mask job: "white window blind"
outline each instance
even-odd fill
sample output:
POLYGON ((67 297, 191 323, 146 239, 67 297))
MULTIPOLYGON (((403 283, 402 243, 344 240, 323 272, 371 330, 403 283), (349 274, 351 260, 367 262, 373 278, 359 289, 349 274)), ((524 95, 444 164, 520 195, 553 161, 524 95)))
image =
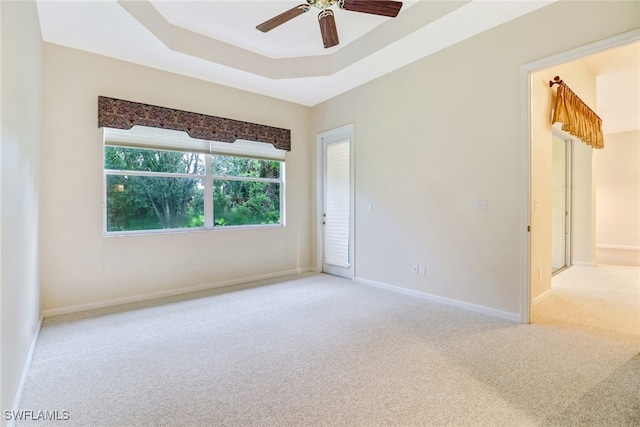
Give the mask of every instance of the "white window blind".
POLYGON ((349 140, 333 143, 327 145, 326 160, 326 189, 324 238, 325 254, 325 263, 335 266, 349 268, 350 206, 350 159, 349 140))
POLYGON ((104 127, 104 141, 106 145, 112 145, 136 148, 171 150, 242 157, 258 158, 268 160, 285 161, 286 150, 276 149, 272 144, 261 142, 242 140, 238 140, 233 143, 210 141, 192 138, 185 132, 167 129, 141 126, 135 126, 128 130, 109 128, 104 127))

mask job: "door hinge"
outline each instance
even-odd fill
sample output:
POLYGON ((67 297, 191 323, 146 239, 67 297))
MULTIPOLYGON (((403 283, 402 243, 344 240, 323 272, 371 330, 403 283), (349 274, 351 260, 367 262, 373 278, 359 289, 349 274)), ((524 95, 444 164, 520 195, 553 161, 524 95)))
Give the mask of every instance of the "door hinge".
POLYGON ((530 232, 531 231, 531 227, 529 224, 527 227, 527 231, 530 232))

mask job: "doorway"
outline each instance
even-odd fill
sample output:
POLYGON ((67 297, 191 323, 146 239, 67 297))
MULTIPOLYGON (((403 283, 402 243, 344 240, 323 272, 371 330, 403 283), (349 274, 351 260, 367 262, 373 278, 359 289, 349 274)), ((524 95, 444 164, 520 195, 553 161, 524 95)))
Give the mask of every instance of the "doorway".
MULTIPOLYGON (((550 115, 550 102, 548 97, 549 79, 556 75, 551 69, 598 54, 640 42, 640 30, 636 30, 622 34, 527 64, 521 66, 522 108, 522 116, 523 168, 526 172, 523 176, 522 208, 525 213, 522 217, 522 246, 523 254, 521 268, 521 322, 530 324, 532 306, 551 295, 551 281, 553 256, 550 252, 552 247, 551 208, 552 203, 551 188, 551 143, 544 144, 540 141, 551 141, 552 135, 548 122, 550 115), (533 79, 536 72, 544 72, 544 76, 533 79)), ((572 264, 572 258, 587 259, 585 239, 594 237, 593 228, 589 236, 576 232, 573 228, 581 230, 589 223, 582 215, 579 228, 576 207, 580 207, 580 212, 584 214, 586 204, 575 202, 573 208, 573 224, 567 228, 568 233, 574 232, 568 238, 575 242, 579 238, 578 250, 570 244, 568 249, 574 249, 573 254, 565 255, 565 264, 572 264)), ((583 160, 584 149, 572 154, 583 160)), ((570 199, 575 199, 578 193, 574 193, 570 199)), ((573 207, 569 206, 569 216, 573 207)), ((571 187, 576 188, 576 181, 571 187)), ((594 250, 595 242, 590 249, 594 250)), ((592 209, 588 214, 594 214, 592 209)))
POLYGON ((350 125, 318 135, 318 142, 322 164, 320 181, 322 199, 321 203, 319 239, 319 254, 321 258, 320 264, 322 272, 342 277, 353 279, 354 275, 354 216, 353 151, 353 126, 350 125))

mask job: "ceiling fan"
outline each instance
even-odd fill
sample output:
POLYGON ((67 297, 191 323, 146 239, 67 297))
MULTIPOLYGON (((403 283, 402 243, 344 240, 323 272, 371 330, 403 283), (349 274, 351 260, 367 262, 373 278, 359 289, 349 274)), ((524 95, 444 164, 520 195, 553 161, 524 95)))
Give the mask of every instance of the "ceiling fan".
POLYGON ((399 1, 385 0, 307 0, 307 4, 301 4, 278 15, 256 26, 257 29, 265 33, 310 10, 312 6, 321 10, 318 17, 324 48, 329 48, 339 44, 337 29, 333 11, 329 8, 335 4, 337 4, 339 8, 344 10, 391 17, 396 17, 401 9, 403 3, 399 1))

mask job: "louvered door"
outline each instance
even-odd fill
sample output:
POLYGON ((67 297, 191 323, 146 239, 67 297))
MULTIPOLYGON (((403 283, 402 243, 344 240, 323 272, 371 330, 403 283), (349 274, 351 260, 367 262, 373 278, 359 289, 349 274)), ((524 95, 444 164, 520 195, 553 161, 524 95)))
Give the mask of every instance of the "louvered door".
POLYGON ((350 278, 353 278, 352 259, 352 203, 351 140, 350 136, 338 133, 323 138, 324 172, 323 187, 323 271, 328 273, 350 278))

